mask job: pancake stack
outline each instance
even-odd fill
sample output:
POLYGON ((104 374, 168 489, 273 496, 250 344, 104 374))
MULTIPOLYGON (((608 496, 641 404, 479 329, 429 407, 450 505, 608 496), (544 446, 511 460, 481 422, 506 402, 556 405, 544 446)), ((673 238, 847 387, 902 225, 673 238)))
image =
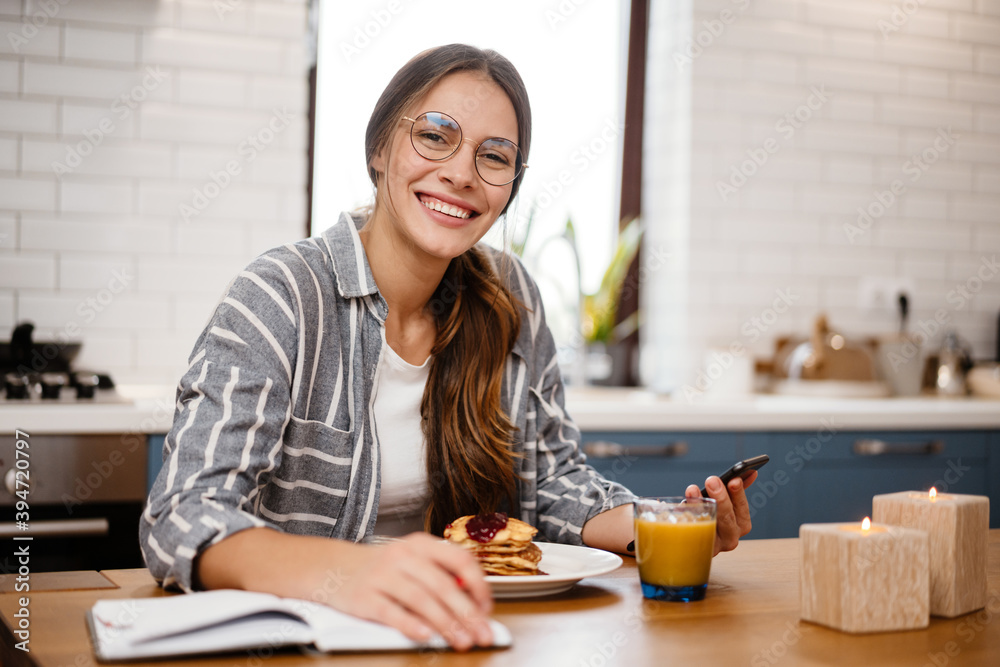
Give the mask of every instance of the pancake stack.
POLYGON ((527 576, 545 574, 537 569, 542 556, 541 549, 531 541, 537 529, 518 519, 508 518, 504 512, 464 516, 454 520, 444 529, 444 538, 461 546, 474 554, 485 574, 507 576, 527 576))

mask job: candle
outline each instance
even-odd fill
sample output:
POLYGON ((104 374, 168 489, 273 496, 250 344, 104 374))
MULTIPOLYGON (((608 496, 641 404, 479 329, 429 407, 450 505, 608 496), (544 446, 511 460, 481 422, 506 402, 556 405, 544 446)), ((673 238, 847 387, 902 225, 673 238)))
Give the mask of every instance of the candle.
POLYGON ((861 633, 923 628, 929 624, 929 554, 927 534, 920 530, 873 524, 866 518, 864 523, 840 524, 805 524, 800 527, 801 562, 800 575, 801 619, 852 633, 861 633))
POLYGON ((960 494, 940 494, 933 488, 928 492, 914 491, 880 495, 873 497, 873 515, 877 522, 925 530, 929 534, 931 614, 950 618, 983 608, 987 600, 987 548, 989 524, 989 497, 960 494))

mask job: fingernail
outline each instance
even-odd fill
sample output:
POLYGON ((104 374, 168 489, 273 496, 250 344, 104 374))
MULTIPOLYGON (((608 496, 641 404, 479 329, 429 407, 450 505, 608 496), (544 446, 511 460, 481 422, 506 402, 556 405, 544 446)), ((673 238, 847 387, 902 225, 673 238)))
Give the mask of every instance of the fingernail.
POLYGON ((493 641, 492 630, 487 621, 483 621, 479 627, 479 636, 480 640, 479 644, 482 646, 487 646, 491 645, 493 641))
POLYGON ((707 485, 709 490, 715 492, 720 492, 723 488, 723 486, 720 479, 714 477, 708 480, 707 485))

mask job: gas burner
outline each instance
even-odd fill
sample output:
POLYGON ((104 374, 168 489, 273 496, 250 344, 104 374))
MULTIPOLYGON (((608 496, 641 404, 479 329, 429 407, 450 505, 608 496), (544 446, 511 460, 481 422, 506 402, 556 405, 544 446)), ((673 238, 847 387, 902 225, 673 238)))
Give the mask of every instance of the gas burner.
POLYGON ((25 377, 20 376, 15 373, 7 373, 5 376, 4 397, 9 400, 27 400, 29 397, 30 386, 25 377))
POLYGON ((9 371, 4 377, 4 390, 0 400, 0 405, 75 405, 98 404, 120 404, 132 402, 119 394, 109 376, 88 371, 79 371, 68 373, 52 373, 32 374, 24 376, 9 371))
POLYGON ((37 342, 32 339, 34 327, 30 322, 22 322, 14 330, 10 343, 0 343, 0 376, 3 380, 3 391, 0 397, 0 405, 16 405, 115 404, 124 404, 132 402, 119 395, 109 374, 86 370, 73 371, 70 365, 79 352, 81 344, 64 342, 37 342))
POLYGON ((67 375, 60 373, 43 373, 39 375, 39 382, 41 397, 43 399, 58 400, 62 389, 67 384, 67 375))

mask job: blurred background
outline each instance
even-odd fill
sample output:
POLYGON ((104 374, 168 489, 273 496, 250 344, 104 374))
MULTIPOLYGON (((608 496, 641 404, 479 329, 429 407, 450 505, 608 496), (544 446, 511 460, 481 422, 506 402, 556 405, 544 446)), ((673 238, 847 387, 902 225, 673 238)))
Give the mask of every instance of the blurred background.
POLYGON ((640 163, 643 244, 630 280, 641 306, 641 353, 631 361, 643 384, 664 392, 694 385, 719 351, 734 350, 760 370, 779 359, 779 341, 809 338, 819 315, 850 344, 905 334, 920 344, 919 361, 942 348, 950 331, 976 360, 996 357, 1000 281, 1000 6, 986 0, 929 0, 920 3, 862 0, 768 0, 452 3, 425 0, 360 2, 105 0, 50 2, 0 0, 0 339, 7 340, 18 322, 32 321, 36 339, 83 342, 76 363, 131 383, 175 383, 192 345, 228 281, 260 251, 321 231, 372 195, 363 164, 363 131, 375 99, 393 72, 420 49, 456 40, 498 49, 516 63, 528 87, 536 120, 529 172, 507 223, 490 236, 491 244, 518 243, 545 292, 547 311, 564 352, 588 350, 580 329, 580 293, 595 293, 612 259, 621 218, 622 174, 629 156, 640 163), (622 150, 627 120, 641 118, 641 152, 622 150), (641 90, 641 113, 626 112, 627 89, 641 90), (642 35, 642 79, 636 82, 636 35, 642 35), (581 278, 565 227, 572 223, 581 278), (907 297, 904 325, 899 296, 907 297))
MULTIPOLYGON (((142 566, 135 529, 172 423, 175 388, 196 339, 233 276, 267 249, 317 234, 373 196, 363 161, 363 133, 376 98, 396 70, 422 48, 456 41, 499 50, 515 63, 527 85, 535 121, 529 166, 517 201, 486 241, 517 250, 538 282, 568 382, 565 407, 581 430, 581 447, 597 470, 643 495, 675 493, 752 455, 768 453, 772 460, 749 493, 756 537, 794 537, 803 522, 861 520, 876 493, 918 489, 1000 496, 1000 321, 1000 3, 992 0, 524 0, 465 2, 434 0, 0 0, 0 434, 32 434, 32 521, 54 521, 34 571, 142 566)), ((0 459, 10 465, 0 506, 14 508, 14 438, 0 438, 0 459)))

